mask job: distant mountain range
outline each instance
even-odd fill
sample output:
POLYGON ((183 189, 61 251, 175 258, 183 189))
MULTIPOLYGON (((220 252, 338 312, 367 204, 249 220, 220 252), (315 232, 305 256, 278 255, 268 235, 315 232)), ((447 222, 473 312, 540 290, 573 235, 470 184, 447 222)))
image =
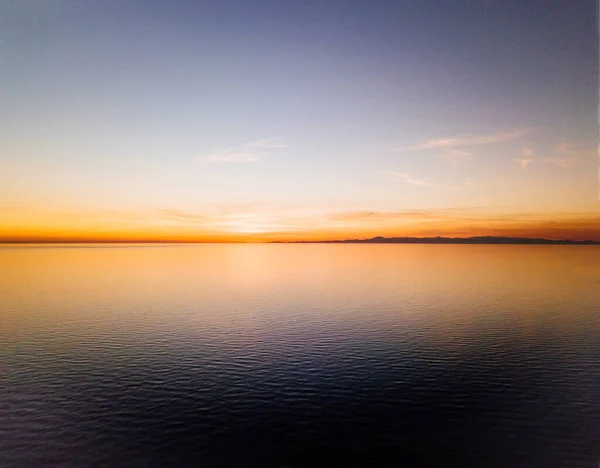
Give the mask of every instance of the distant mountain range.
POLYGON ((389 238, 379 236, 368 239, 327 240, 321 241, 293 241, 287 242, 277 241, 273 243, 363 243, 386 244, 513 244, 546 245, 600 245, 600 241, 584 240, 585 241, 565 240, 556 240, 533 238, 526 238, 504 237, 485 236, 462 238, 434 237, 389 237, 389 238))

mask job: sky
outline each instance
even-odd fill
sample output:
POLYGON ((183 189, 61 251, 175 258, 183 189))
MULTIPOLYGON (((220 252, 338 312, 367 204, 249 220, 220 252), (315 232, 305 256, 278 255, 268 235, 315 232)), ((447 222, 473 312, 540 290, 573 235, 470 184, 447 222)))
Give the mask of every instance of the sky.
POLYGON ((376 236, 444 236, 497 235, 600 240, 600 177, 598 153, 598 14, 595 0, 372 0, 205 0, 1 0, 0 5, 0 241, 251 241, 362 238, 376 236))

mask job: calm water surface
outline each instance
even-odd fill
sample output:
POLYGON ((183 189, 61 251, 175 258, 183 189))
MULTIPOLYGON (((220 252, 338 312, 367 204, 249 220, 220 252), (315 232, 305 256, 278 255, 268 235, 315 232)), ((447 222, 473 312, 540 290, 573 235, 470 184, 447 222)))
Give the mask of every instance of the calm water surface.
POLYGON ((0 467, 132 467, 155 466, 239 467, 331 466, 564 468, 597 467, 600 460, 600 248, 589 246, 379 245, 282 245, 260 245, 0 247, 0 467))

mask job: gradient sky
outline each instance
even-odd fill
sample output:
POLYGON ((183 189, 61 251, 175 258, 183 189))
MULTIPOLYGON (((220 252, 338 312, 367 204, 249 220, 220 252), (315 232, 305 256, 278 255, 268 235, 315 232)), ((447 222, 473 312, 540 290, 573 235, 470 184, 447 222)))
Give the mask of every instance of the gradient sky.
POLYGON ((250 240, 367 237, 374 235, 517 235, 600 240, 598 133, 598 46, 596 1, 393 0, 388 1, 228 0, 5 0, 0 2, 0 240, 250 240))

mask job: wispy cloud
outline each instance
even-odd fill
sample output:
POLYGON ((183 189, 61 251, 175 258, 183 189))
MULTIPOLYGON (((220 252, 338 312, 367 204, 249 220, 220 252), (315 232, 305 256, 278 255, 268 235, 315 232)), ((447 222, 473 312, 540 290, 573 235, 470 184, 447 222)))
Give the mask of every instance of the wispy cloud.
POLYGON ((469 159, 473 158, 475 154, 453 147, 449 147, 443 149, 439 154, 439 156, 449 161, 457 163, 458 162, 462 162, 469 159))
POLYGON ((442 148, 454 148, 458 147, 478 145, 494 143, 513 140, 527 133, 529 131, 523 129, 507 132, 500 132, 491 134, 479 135, 461 135, 454 137, 428 140, 418 145, 398 148, 398 151, 419 150, 442 148))
POLYGON ((557 147, 553 150, 557 153, 560 153, 569 156, 573 157, 577 157, 581 155, 582 151, 579 151, 575 149, 570 145, 565 142, 563 142, 557 147))
POLYGON ((272 154, 278 149, 282 149, 287 147, 286 141, 282 138, 265 138, 248 142, 232 147, 219 149, 195 159, 198 164, 214 163, 249 163, 256 162, 265 157, 272 154))
POLYGON ((520 165, 522 169, 526 169, 528 165, 534 162, 533 158, 534 154, 533 150, 530 148, 524 148, 522 151, 522 157, 520 158, 515 158, 515 161, 520 165))
POLYGON ((190 213, 182 210, 176 209, 172 209, 164 208, 162 209, 157 209, 158 213, 168 220, 172 220, 178 222, 203 222, 209 219, 205 214, 190 213))
POLYGON ((428 210, 406 209, 408 210, 396 211, 357 210, 351 211, 345 211, 330 213, 328 217, 331 221, 348 222, 385 222, 411 220, 436 219, 446 215, 446 213, 457 213, 455 212, 470 209, 455 210, 457 209, 433 210, 428 210))
POLYGON ((419 179, 414 178, 409 174, 403 172, 385 171, 395 180, 400 180, 408 184, 413 185, 428 187, 441 188, 454 190, 456 187, 440 184, 433 183, 425 180, 419 179))
POLYGON ((567 143, 563 143, 552 150, 555 155, 534 157, 534 153, 533 149, 527 147, 522 150, 520 157, 514 159, 524 170, 535 161, 541 162, 564 168, 575 166, 592 154, 591 150, 576 149, 567 143))
POLYGON ((500 132, 489 134, 481 134, 477 135, 467 134, 452 137, 426 140, 425 142, 415 145, 396 148, 396 151, 409 151, 438 150, 440 156, 452 162, 458 162, 473 158, 475 154, 462 148, 467 147, 511 141, 530 132, 526 129, 510 131, 500 132))
POLYGON ((574 158, 566 157, 542 157, 541 160, 547 163, 554 165, 558 167, 571 167, 578 164, 579 160, 574 158))
POLYGON ((550 156, 541 158, 542 161, 560 167, 571 167, 577 165, 588 155, 589 151, 575 149, 566 143, 563 143, 555 149, 554 152, 559 154, 562 156, 550 156))

